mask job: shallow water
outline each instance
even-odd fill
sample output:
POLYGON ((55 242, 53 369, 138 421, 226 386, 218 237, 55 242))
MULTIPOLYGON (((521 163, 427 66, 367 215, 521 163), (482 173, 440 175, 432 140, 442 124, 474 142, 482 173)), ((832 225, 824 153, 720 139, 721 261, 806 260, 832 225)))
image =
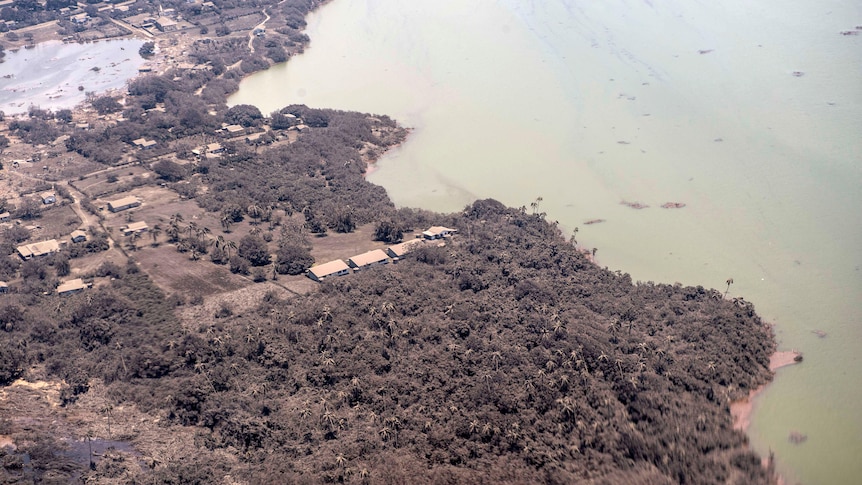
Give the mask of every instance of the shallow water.
POLYGON ((0 66, 0 109, 7 114, 26 113, 31 105, 53 110, 73 107, 84 100, 88 92, 98 93, 125 86, 126 81, 138 74, 138 68, 146 61, 137 53, 144 41, 132 39, 124 39, 83 44, 54 42, 41 43, 30 49, 21 49, 16 52, 8 52, 0 66), (85 90, 79 90, 78 86, 83 86, 85 90))
POLYGON ((862 226, 858 212, 862 204, 862 36, 839 35, 862 23, 862 3, 789 0, 756 5, 741 1, 576 1, 336 0, 308 18, 312 43, 306 54, 246 80, 230 102, 255 104, 266 112, 293 103, 387 114, 415 129, 406 144, 383 159, 369 180, 384 186, 397 204, 447 211, 458 210, 475 198, 493 197, 513 206, 528 206, 541 196, 540 210, 569 230, 578 227, 578 242, 597 249, 599 264, 629 272, 634 279, 695 284, 724 289, 727 278, 735 279, 729 294, 751 300, 765 320, 774 322, 781 347, 805 352, 804 364, 780 370, 777 380, 756 403, 750 434, 753 446, 763 454, 775 450, 780 471, 793 483, 854 483, 862 474, 862 418, 856 410, 862 396, 862 364, 856 346, 862 339, 862 226), (808 435, 805 444, 790 445, 787 435, 794 430, 808 435), (638 210, 619 204, 622 200, 645 203, 651 207, 638 210), (686 203, 685 209, 663 209, 658 206, 671 201, 686 203), (810 331, 817 329, 829 333, 822 340, 810 331), (596 217, 608 222, 583 225, 596 217))

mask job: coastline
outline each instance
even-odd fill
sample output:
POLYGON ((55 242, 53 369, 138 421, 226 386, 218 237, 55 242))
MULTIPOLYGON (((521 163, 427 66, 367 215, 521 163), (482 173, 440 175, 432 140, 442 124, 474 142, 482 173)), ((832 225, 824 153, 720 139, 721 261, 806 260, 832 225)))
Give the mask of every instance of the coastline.
MULTIPOLYGON (((746 432, 750 425, 750 421, 753 411, 754 399, 770 384, 767 383, 751 391, 747 397, 731 403, 730 408, 733 421, 733 428, 746 432)), ((801 355, 794 351, 777 351, 770 356, 769 369, 773 373, 778 369, 798 362, 801 355)), ((149 64, 153 65, 156 73, 163 74, 178 60, 165 54, 161 53, 156 57, 150 60, 149 64)), ((366 162, 366 176, 379 169, 375 160, 366 162)), ((591 255, 589 250, 582 250, 593 263, 595 263, 595 249, 591 255)), ((391 148, 396 148, 406 141, 406 138, 391 148)), ((139 74, 129 79, 134 79, 144 74, 139 74)), ((115 90, 121 92, 121 87, 115 90)), ((644 207, 632 207, 638 209, 644 207)))
MULTIPOLYGON (((747 397, 734 401, 730 403, 730 411, 733 421, 733 428, 746 433, 751 423, 751 418, 753 411, 755 398, 764 391, 771 382, 750 391, 747 397)), ((776 351, 770 357, 769 370, 774 373, 779 369, 788 366, 801 362, 802 354, 794 350, 789 351, 776 351)))

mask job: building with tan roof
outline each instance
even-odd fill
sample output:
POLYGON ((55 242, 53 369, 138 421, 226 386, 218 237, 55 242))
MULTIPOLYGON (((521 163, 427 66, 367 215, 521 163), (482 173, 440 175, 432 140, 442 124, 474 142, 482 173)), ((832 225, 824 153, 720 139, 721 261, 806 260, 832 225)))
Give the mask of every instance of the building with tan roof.
POLYGON ((387 264, 389 261, 389 257, 386 252, 381 249, 377 249, 349 258, 347 262, 349 266, 357 270, 368 268, 373 266, 387 264))
POLYGON ((57 288, 57 294, 63 296, 73 294, 81 291, 89 287, 82 279, 78 278, 60 284, 57 288))
POLYGON ((335 260, 326 263, 314 266, 308 270, 307 275, 313 280, 319 282, 323 281, 326 278, 332 276, 342 276, 350 273, 350 267, 342 260, 335 260))
POLYGON ((22 259, 26 260, 58 252, 60 249, 59 243, 54 239, 25 245, 17 247, 17 251, 22 259))
POLYGON ((408 253, 423 245, 425 241, 422 239, 412 239, 386 248, 387 254, 392 258, 401 258, 408 253))
POLYGON ((135 207, 141 206, 140 200, 136 197, 130 196, 108 202, 108 209, 112 212, 117 212, 135 207))
POLYGON ((430 240, 439 239, 443 238, 457 232, 457 229, 453 229, 440 226, 432 226, 427 230, 422 233, 423 237, 430 240))

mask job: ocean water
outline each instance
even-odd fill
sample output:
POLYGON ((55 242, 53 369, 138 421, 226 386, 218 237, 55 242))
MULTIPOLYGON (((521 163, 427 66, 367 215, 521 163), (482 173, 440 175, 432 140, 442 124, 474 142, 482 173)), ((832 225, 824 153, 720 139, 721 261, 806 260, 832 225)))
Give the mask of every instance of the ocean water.
POLYGON ((46 42, 29 49, 20 49, 16 52, 7 51, 0 68, 0 109, 7 114, 24 113, 32 106, 53 110, 73 107, 84 101, 88 92, 98 93, 124 87, 127 80, 137 75, 139 67, 146 61, 137 53, 143 41, 132 39, 124 39, 81 44, 75 43, 46 42), (79 90, 78 86, 84 86, 84 91, 79 90))
POLYGON ((862 398, 862 216, 862 35, 840 35, 862 25, 862 2, 788 0, 755 4, 743 1, 525 0, 334 0, 309 17, 310 47, 304 55, 245 80, 229 104, 253 103, 266 112, 294 103, 387 114, 414 130, 406 143, 381 160, 368 179, 385 187, 397 205, 457 211, 476 198, 494 197, 511 206, 529 206, 540 198, 539 207, 588 248, 596 247, 599 264, 630 273, 635 280, 697 284, 724 290, 727 278, 734 278, 729 295, 745 297, 775 329, 781 348, 804 351, 805 363, 780 370, 774 383, 757 399, 750 434, 752 446, 764 455, 774 449, 779 469, 792 484, 848 484, 862 481, 862 415, 857 411, 862 398), (796 446, 788 441, 791 430, 806 434, 808 440, 796 446), (684 209, 661 209, 666 202, 685 203, 684 209), (650 206, 634 210, 622 201, 650 206))

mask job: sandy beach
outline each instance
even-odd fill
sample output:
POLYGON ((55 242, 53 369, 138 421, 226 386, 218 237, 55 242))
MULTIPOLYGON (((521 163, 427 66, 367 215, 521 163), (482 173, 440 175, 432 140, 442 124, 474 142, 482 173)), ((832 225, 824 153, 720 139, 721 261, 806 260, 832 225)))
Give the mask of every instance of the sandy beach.
MULTIPOLYGON (((746 398, 730 403, 730 411, 733 418, 733 428, 746 432, 750 424, 750 419, 753 411, 754 399, 759 393, 763 391, 768 384, 752 390, 746 398)), ((773 372, 783 367, 795 364, 800 362, 801 353, 794 351, 777 351, 770 356, 769 369, 773 372)))

